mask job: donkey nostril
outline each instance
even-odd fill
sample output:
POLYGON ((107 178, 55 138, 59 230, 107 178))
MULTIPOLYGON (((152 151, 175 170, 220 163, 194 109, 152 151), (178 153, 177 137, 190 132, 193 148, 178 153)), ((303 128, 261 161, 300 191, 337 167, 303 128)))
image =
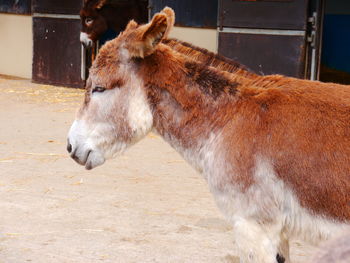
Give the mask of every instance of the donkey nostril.
POLYGON ((71 153, 72 149, 72 145, 68 142, 67 149, 68 153, 71 153))
POLYGON ((285 259, 282 255, 278 254, 276 256, 277 263, 284 263, 285 261, 285 259))

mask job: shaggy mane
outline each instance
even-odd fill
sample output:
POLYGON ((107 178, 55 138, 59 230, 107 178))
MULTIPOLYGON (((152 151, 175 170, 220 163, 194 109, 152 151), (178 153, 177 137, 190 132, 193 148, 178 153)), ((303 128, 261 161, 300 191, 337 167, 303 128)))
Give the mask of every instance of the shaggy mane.
POLYGON ((257 75, 253 71, 249 69, 245 66, 233 60, 212 52, 206 49, 195 46, 187 42, 182 41, 177 39, 164 39, 162 42, 176 51, 192 58, 197 61, 201 61, 203 64, 217 68, 219 70, 228 71, 226 72, 234 73, 238 72, 247 76, 249 75, 253 76, 257 75))

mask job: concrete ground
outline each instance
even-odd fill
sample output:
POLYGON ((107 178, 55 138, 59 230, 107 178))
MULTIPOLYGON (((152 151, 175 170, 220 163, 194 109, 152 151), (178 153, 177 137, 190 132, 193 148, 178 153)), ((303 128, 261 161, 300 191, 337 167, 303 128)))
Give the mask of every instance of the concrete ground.
MULTIPOLYGON (((31 262, 36 263, 155 262, 196 262, 200 263, 213 262, 238 262, 238 258, 234 256, 232 235, 234 230, 227 224, 215 205, 204 180, 171 148, 157 136, 152 134, 117 159, 109 161, 99 168, 88 171, 71 160, 66 152, 66 135, 74 117, 74 112, 82 100, 84 91, 34 84, 27 80, 0 79, 0 263, 20 263, 31 262)), ((296 241, 293 245, 292 255, 296 262, 305 262, 305 258, 312 250, 296 241)))

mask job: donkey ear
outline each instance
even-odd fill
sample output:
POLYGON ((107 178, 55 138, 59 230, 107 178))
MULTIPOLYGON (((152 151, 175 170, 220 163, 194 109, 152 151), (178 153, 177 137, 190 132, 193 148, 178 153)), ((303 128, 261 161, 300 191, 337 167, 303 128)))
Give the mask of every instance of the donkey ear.
POLYGON ((125 31, 132 30, 136 29, 138 26, 137 22, 134 20, 130 20, 125 29, 125 31))
POLYGON ((166 15, 165 15, 161 13, 155 15, 149 25, 143 33, 141 38, 144 44, 146 49, 154 49, 154 48, 161 40, 163 38, 168 26, 167 19, 166 15))
POLYGON ((151 54, 155 51, 157 45, 161 40, 163 38, 168 26, 167 21, 167 16, 162 13, 158 13, 153 17, 152 21, 145 25, 139 27, 130 35, 128 48, 130 53, 132 57, 138 57, 143 58, 151 54))
POLYGON ((96 9, 100 9, 109 1, 107 0, 100 0, 98 1, 97 2, 95 7, 96 9))
POLYGON ((168 38, 169 33, 173 27, 175 22, 175 14, 173 10, 174 9, 168 8, 170 7, 166 7, 160 12, 164 13, 167 17, 167 23, 168 25, 166 31, 164 35, 164 38, 168 38))

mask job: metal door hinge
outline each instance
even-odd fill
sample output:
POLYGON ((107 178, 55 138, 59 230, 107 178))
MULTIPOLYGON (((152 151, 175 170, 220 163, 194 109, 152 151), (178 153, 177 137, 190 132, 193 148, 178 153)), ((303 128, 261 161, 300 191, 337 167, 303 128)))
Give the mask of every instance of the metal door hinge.
POLYGON ((308 34, 307 39, 307 40, 312 48, 316 47, 316 39, 317 21, 317 12, 313 12, 312 16, 308 18, 308 22, 310 23, 311 27, 311 32, 308 34))

